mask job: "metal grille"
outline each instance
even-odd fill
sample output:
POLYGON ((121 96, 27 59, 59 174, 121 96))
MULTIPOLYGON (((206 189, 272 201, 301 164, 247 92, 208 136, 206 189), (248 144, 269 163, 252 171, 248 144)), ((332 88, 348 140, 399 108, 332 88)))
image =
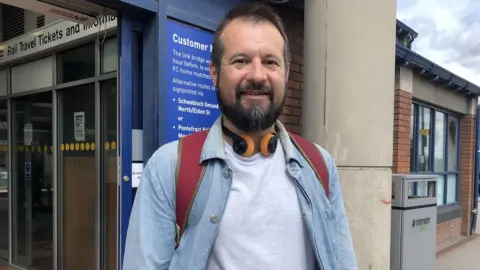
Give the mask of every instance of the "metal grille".
POLYGON ((43 15, 36 17, 36 28, 40 28, 44 26, 45 24, 45 16, 43 15))
POLYGON ((2 32, 2 42, 4 42, 24 34, 24 10, 20 8, 7 5, 3 5, 2 10, 2 18, 1 22, 2 32))

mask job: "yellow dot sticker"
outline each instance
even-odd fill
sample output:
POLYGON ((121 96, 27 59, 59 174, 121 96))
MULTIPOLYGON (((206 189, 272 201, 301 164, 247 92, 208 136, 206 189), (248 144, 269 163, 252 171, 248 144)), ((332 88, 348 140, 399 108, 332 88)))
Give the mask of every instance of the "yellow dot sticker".
POLYGON ((70 150, 70 145, 69 144, 65 144, 65 148, 67 152, 68 151, 70 150))
POLYGON ((64 144, 61 144, 61 151, 64 151, 65 149, 65 148, 64 144))
POLYGON ((79 143, 76 143, 75 146, 75 150, 78 151, 80 147, 79 143))
POLYGON ((48 146, 46 145, 44 145, 44 151, 45 153, 48 152, 48 146))
POLYGON ((90 150, 90 144, 88 143, 86 143, 86 149, 87 151, 90 150))
POLYGON ((70 148, 73 152, 74 148, 74 144, 72 142, 70 145, 70 148))
POLYGON ((114 150, 116 149, 116 142, 114 141, 112 142, 111 143, 111 149, 114 150))
POLYGON ((91 145, 91 149, 92 151, 95 150, 96 146, 95 143, 92 143, 91 145))
POLYGON ((85 150, 85 144, 83 143, 81 143, 80 148, 82 151, 85 150))
POLYGON ((109 142, 105 142, 105 150, 109 150, 110 149, 110 145, 109 142))

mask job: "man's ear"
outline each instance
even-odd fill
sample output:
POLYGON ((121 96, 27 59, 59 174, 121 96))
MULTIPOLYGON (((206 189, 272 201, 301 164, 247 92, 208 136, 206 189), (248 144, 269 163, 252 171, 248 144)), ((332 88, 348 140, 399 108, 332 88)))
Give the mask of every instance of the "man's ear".
POLYGON ((215 66, 211 61, 209 65, 209 70, 212 82, 213 82, 214 87, 218 86, 217 85, 217 79, 218 73, 215 66))

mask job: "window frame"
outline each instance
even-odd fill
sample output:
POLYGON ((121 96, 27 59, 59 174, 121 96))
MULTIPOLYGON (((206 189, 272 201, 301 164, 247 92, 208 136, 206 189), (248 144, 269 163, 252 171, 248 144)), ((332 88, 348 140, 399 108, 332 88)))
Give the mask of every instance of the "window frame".
MULTIPOLYGON (((410 174, 426 174, 439 176, 443 176, 443 193, 442 204, 437 206, 440 208, 447 207, 454 205, 459 205, 460 171, 460 123, 461 117, 459 114, 414 100, 412 103, 411 111, 413 120, 411 124, 412 135, 411 142, 411 150, 414 152, 410 154, 411 161, 410 164, 410 174), (420 116, 419 118, 420 107, 431 109, 430 118, 430 125, 431 129, 428 135, 430 140, 428 166, 430 171, 418 171, 419 164, 418 153, 419 126, 420 116), (434 164, 435 150, 436 112, 444 113, 445 117, 444 128, 444 132, 445 136, 444 141, 444 170, 439 172, 435 172, 434 164), (455 141, 457 145, 456 154, 457 171, 449 171, 448 165, 449 155, 448 147, 449 139, 448 125, 451 117, 457 120, 456 135, 455 141), (447 203, 448 180, 447 175, 456 175, 456 183, 455 202, 447 203)), ((416 182, 413 187, 415 195, 418 191, 418 189, 416 182)))

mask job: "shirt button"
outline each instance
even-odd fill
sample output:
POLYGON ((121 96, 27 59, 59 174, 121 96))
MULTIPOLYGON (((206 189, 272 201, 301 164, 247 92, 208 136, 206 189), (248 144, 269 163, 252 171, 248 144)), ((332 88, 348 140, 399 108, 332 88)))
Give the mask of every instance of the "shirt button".
POLYGON ((229 170, 227 169, 225 169, 223 173, 223 176, 226 178, 228 178, 229 174, 229 170))
POLYGON ((210 217, 211 222, 213 223, 217 223, 218 221, 218 216, 216 214, 212 214, 210 217))

